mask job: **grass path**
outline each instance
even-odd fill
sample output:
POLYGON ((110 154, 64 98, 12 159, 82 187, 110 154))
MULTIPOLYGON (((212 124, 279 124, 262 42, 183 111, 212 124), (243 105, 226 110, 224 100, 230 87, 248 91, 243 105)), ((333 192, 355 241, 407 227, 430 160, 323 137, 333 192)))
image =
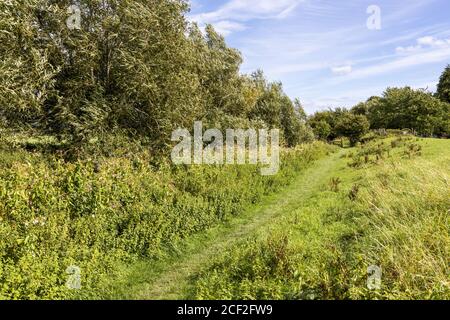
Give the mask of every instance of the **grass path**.
POLYGON ((342 150, 315 162, 312 166, 301 173, 296 181, 282 191, 265 199, 260 205, 254 207, 250 210, 222 225, 193 237, 178 247, 173 248, 175 254, 155 262, 142 262, 135 265, 125 279, 121 281, 118 288, 112 288, 113 298, 164 300, 186 298, 192 276, 199 271, 207 264, 210 259, 218 255, 237 241, 252 235, 257 231, 270 226, 276 218, 300 208, 305 201, 312 196, 325 184, 329 181, 340 168, 345 166, 344 162, 340 161, 341 155, 346 151, 342 150))

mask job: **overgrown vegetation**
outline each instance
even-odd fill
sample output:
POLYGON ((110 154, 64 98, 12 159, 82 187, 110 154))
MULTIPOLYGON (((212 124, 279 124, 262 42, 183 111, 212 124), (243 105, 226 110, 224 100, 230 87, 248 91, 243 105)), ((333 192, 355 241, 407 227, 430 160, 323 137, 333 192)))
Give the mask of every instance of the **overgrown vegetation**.
MULTIPOLYGON (((340 178, 333 178, 330 183, 331 189, 327 188, 298 209, 273 223, 270 233, 263 232, 234 246, 212 262, 201 273, 197 274, 191 294, 197 299, 448 299, 450 292, 448 257, 450 248, 450 239, 448 230, 450 201, 449 169, 450 157, 447 141, 427 140, 398 147, 396 156, 358 170, 348 168, 338 172, 340 178), (374 265, 382 267, 382 290, 369 290, 367 286, 367 267, 374 265), (408 160, 402 158, 403 152, 409 152, 412 146, 421 146, 430 154, 408 160)), ((373 154, 373 144, 362 149, 362 153, 373 154)))
POLYGON ((436 96, 442 101, 445 102, 450 103, 450 65, 448 65, 442 74, 439 81, 437 88, 437 92, 436 96))
POLYGON ((284 152, 281 171, 276 176, 262 177, 257 166, 226 166, 220 167, 198 166, 184 168, 162 163, 156 168, 150 164, 152 159, 148 151, 143 150, 138 153, 124 152, 123 156, 66 163, 54 157, 33 153, 4 150, 0 152, 1 159, 0 176, 0 299, 54 299, 70 297, 72 293, 64 286, 67 279, 66 268, 72 264, 82 268, 83 297, 96 297, 102 282, 114 277, 117 265, 122 262, 131 262, 138 258, 157 258, 178 241, 240 214, 247 205, 258 203, 263 196, 274 192, 287 185, 303 169, 330 150, 329 146, 314 144, 284 152))
POLYGON ((448 99, 450 90, 450 70, 448 66, 441 76, 436 95, 423 89, 415 90, 409 87, 401 88, 389 88, 384 92, 382 97, 371 97, 365 102, 359 103, 350 110, 339 108, 317 112, 308 119, 308 123, 312 128, 317 138, 330 141, 343 136, 349 138, 352 145, 359 141, 370 130, 400 130, 410 132, 426 137, 450 137, 450 104, 448 99))

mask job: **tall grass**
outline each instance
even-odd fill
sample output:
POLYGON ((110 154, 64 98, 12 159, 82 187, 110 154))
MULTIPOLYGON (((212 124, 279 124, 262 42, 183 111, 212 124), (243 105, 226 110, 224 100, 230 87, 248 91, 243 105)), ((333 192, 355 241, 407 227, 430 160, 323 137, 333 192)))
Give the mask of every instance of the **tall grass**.
POLYGON ((440 148, 432 146, 425 149, 440 152, 427 157, 404 158, 399 149, 395 157, 366 165, 363 169, 346 168, 335 172, 345 181, 337 192, 326 185, 321 192, 305 203, 296 211, 275 222, 270 233, 264 232, 231 248, 196 276, 191 293, 193 297, 203 299, 450 299, 449 267, 450 247, 449 223, 450 197, 450 155, 440 148), (382 285, 380 290, 369 290, 367 286, 367 268, 373 264, 382 268, 382 285))
MULTIPOLYGON (((449 264, 450 252, 449 218, 450 208, 450 165, 443 168, 429 161, 422 160, 410 163, 394 164, 387 164, 380 167, 378 172, 371 171, 367 178, 369 182, 367 187, 363 192, 360 207, 366 209, 360 217, 354 214, 353 219, 361 219, 361 224, 366 225, 365 236, 355 245, 355 249, 365 261, 383 266, 383 275, 384 289, 379 293, 379 297, 405 299, 425 299, 450 298, 449 264)), ((364 296, 365 291, 354 289, 351 294, 357 297, 364 296)))

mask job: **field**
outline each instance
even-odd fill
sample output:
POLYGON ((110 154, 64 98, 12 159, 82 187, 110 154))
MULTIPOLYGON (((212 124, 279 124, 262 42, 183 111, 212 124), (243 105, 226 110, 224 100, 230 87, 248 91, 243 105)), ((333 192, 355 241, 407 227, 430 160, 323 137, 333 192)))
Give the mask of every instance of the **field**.
POLYGON ((450 189, 449 183, 450 161, 450 150, 448 140, 422 140, 410 138, 411 142, 385 141, 384 148, 391 144, 396 147, 388 158, 387 152, 376 155, 383 146, 377 144, 367 146, 360 151, 355 150, 334 155, 327 177, 322 180, 314 193, 298 202, 294 208, 287 207, 284 214, 254 235, 230 248, 222 257, 214 259, 195 276, 189 294, 193 297, 203 299, 436 299, 450 299, 449 274, 450 240, 449 229, 450 189), (382 269, 381 286, 378 290, 368 290, 368 270, 369 266, 378 266, 382 269), (349 167, 348 157, 359 152, 362 159, 369 153, 369 162, 356 169, 349 167), (412 155, 410 150, 421 150, 412 155))
POLYGON ((37 151, 31 152, 12 146, 10 139, 4 140, 1 153, 0 196, 2 205, 0 209, 0 299, 180 299, 184 298, 207 299, 450 299, 449 274, 450 145, 448 140, 429 139, 401 136, 375 140, 354 148, 337 148, 319 142, 284 151, 281 173, 272 177, 260 177, 257 168, 249 166, 213 167, 176 167, 166 164, 153 165, 145 151, 108 158, 80 160, 71 164, 37 151), (376 290, 367 289, 369 266, 382 268, 381 287, 376 290), (79 268, 80 290, 70 290, 67 285, 71 265, 79 268))
POLYGON ((449 186, 450 152, 448 140, 421 139, 401 137, 372 142, 361 148, 341 150, 321 159, 299 176, 293 184, 248 213, 239 220, 188 241, 175 256, 156 263, 141 262, 135 266, 126 280, 113 289, 117 298, 156 299, 180 299, 184 298, 205 299, 449 299, 450 295, 448 262, 450 246, 449 226, 450 190, 449 186), (381 286, 378 290, 368 290, 369 266, 378 266, 382 269, 381 286))

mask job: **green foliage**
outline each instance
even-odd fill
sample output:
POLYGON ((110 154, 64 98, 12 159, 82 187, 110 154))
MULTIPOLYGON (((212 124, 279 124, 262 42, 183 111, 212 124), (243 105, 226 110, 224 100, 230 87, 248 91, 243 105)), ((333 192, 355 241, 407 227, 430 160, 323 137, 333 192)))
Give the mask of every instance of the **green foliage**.
POLYGON ((361 115, 368 116, 369 112, 369 107, 367 103, 359 103, 351 109, 351 112, 356 115, 361 115))
POLYGON ((280 128, 285 133, 287 145, 294 146, 300 142, 298 131, 303 130, 294 115, 292 103, 283 92, 280 83, 268 83, 261 72, 248 76, 238 73, 243 59, 238 51, 227 46, 223 37, 209 24, 204 35, 195 24, 188 23, 185 17, 188 7, 185 0, 124 0, 81 0, 76 2, 81 11, 81 29, 70 30, 66 23, 69 16, 67 10, 73 1, 34 0, 30 1, 3 1, 0 5, 0 40, 2 44, 0 68, 0 119, 9 126, 32 127, 64 137, 73 149, 82 149, 88 141, 111 130, 124 129, 146 142, 157 152, 166 150, 170 145, 171 132, 178 127, 190 128, 195 120, 202 120, 209 125, 222 128, 231 122, 257 127, 280 128))
POLYGON ((258 166, 200 166, 184 167, 172 166, 162 161, 155 168, 151 154, 135 145, 134 153, 125 140, 116 142, 114 149, 119 156, 83 160, 67 163, 53 156, 7 149, 0 151, 0 239, 0 299, 55 299, 77 297, 98 297, 104 294, 102 284, 107 283, 117 275, 117 266, 143 257, 154 259, 162 255, 179 241, 193 234, 207 229, 239 214, 248 206, 259 202, 264 195, 270 194, 289 184, 299 172, 325 153, 330 147, 318 144, 285 151, 282 155, 282 166, 277 176, 261 177, 258 166), (72 264, 81 268, 83 291, 77 292, 68 290, 65 285, 68 276, 64 271, 72 264))
MULTIPOLYGON (((403 88, 388 88, 380 99, 379 97, 372 98, 365 103, 364 107, 367 111, 367 116, 370 122, 372 129, 409 129, 420 135, 429 136, 443 136, 448 134, 450 108, 449 104, 439 100, 423 90, 414 90, 408 87, 403 88)), ((354 110, 355 114, 361 111, 362 106, 358 105, 354 110)))
POLYGON ((339 190, 340 184, 341 186, 342 180, 338 177, 334 177, 330 179, 329 186, 331 191, 334 192, 338 192, 339 190))
POLYGON ((294 100, 294 108, 298 116, 298 117, 302 123, 306 123, 307 121, 307 116, 306 112, 303 107, 300 100, 298 98, 294 100))
POLYGON ((427 142, 413 143, 409 139, 402 142, 418 145, 433 153, 426 158, 402 159, 402 152, 390 161, 381 162, 375 167, 371 166, 356 174, 350 167, 342 171, 340 163, 335 167, 343 178, 340 190, 336 193, 325 190, 316 194, 293 212, 288 212, 272 223, 269 234, 262 232, 233 246, 196 275, 193 285, 193 297, 200 299, 404 299, 447 299, 450 295, 450 285, 448 275, 448 252, 450 245, 448 218, 449 198, 449 155, 446 141, 431 140, 427 142), (382 267, 381 290, 371 290, 367 287, 368 275, 367 270, 372 264, 382 267))
POLYGON ((384 93, 382 97, 372 97, 365 102, 355 106, 350 110, 353 114, 366 116, 369 120, 371 129, 383 129, 406 130, 424 136, 432 136, 445 137, 450 134, 450 68, 448 65, 441 76, 435 96, 424 90, 415 90, 409 87, 399 88, 388 88, 384 93))
POLYGON ((33 0, 31 1, 1 1, 0 6, 0 40, 2 44, 0 48, 0 96, 0 116, 9 120, 13 123, 24 122, 33 124, 44 115, 43 103, 52 94, 54 86, 54 77, 58 71, 50 62, 52 52, 43 48, 40 39, 40 32, 32 25, 35 20, 35 13, 40 1, 33 0))
POLYGON ((336 125, 335 129, 337 134, 341 136, 348 137, 350 141, 351 146, 353 146, 369 131, 370 125, 367 119, 364 115, 355 115, 351 113, 346 113, 340 117, 336 125))
POLYGON ((317 137, 322 140, 332 141, 339 137, 348 137, 352 146, 358 142, 368 131, 370 125, 365 115, 357 113, 354 109, 352 113, 345 109, 337 108, 338 109, 317 112, 308 119, 308 123, 313 129, 317 137))
POLYGON ((294 105, 288 97, 284 97, 282 100, 281 113, 281 126, 283 129, 284 136, 288 147, 294 147, 299 144, 310 142, 314 141, 314 135, 311 128, 306 124, 306 115, 299 101, 297 100, 294 105))
POLYGON ((448 103, 450 103, 450 65, 448 65, 443 72, 440 78, 440 80, 437 87, 437 97, 442 101, 448 103))
POLYGON ((328 140, 331 135, 332 131, 332 129, 330 125, 324 120, 319 120, 321 121, 312 121, 308 123, 312 126, 312 127, 316 137, 321 140, 326 141, 328 140))
POLYGON ((258 239, 250 239, 240 244, 239 248, 224 252, 223 256, 213 263, 208 271, 198 280, 195 295, 195 299, 213 299, 217 298, 229 300, 232 299, 242 300, 271 299, 282 299, 289 294, 288 288, 285 284, 286 280, 295 276, 295 260, 291 257, 295 254, 289 243, 289 235, 281 232, 271 234, 261 241, 258 239))

